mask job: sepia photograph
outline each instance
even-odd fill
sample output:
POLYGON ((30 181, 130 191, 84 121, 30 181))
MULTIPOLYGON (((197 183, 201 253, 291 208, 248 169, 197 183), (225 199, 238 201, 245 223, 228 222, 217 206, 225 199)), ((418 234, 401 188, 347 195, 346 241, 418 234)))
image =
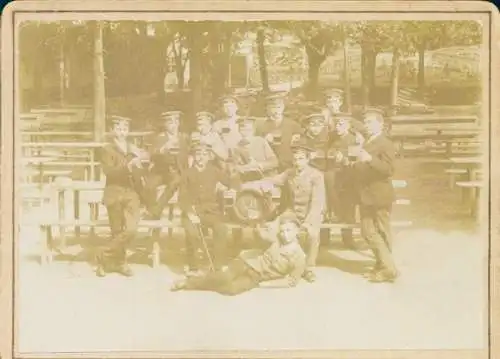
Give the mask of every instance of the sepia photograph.
POLYGON ((310 353, 310 357, 337 351, 467 351, 482 359, 488 356, 490 317, 491 216, 492 84, 492 6, 477 6, 476 11, 412 9, 381 1, 380 14, 367 2, 353 6, 311 1, 309 14, 307 2, 272 2, 259 13, 259 2, 192 6, 187 2, 142 9, 139 3, 120 6, 76 5, 43 4, 29 1, 12 7, 2 17, 2 312, 11 326, 1 343, 4 357, 95 356, 206 356, 252 357, 244 353, 310 353))

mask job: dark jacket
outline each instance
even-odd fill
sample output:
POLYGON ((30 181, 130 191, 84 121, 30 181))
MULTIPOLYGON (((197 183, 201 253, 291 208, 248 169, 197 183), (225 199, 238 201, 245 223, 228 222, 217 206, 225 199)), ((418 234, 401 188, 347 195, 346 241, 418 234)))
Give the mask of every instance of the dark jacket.
POLYGON ((313 136, 306 131, 304 133, 301 137, 303 139, 306 146, 316 151, 313 157, 310 161, 311 166, 323 172, 330 170, 332 170, 335 164, 334 159, 329 159, 328 156, 332 155, 331 150, 331 144, 329 140, 328 128, 325 128, 319 135, 313 136))
POLYGON ((103 195, 103 203, 106 205, 119 201, 124 197, 129 196, 133 193, 138 194, 141 185, 140 180, 143 174, 143 170, 137 169, 129 170, 127 166, 131 159, 135 157, 140 150, 131 144, 128 144, 127 152, 124 152, 116 143, 112 142, 103 147, 100 152, 100 160, 103 171, 106 177, 106 183, 103 195))
POLYGON ((165 133, 156 134, 149 139, 148 151, 151 156, 151 160, 153 164, 152 173, 166 176, 174 172, 181 174, 187 170, 188 166, 189 146, 189 142, 188 138, 185 134, 179 133, 178 138, 178 147, 175 149, 168 150, 163 153, 160 153, 161 148, 164 146, 168 139, 168 137, 165 133))
POLYGON ((179 203, 181 210, 185 213, 194 213, 199 216, 222 215, 222 211, 219 200, 217 189, 217 184, 220 183, 227 187, 231 186, 229 176, 215 165, 209 162, 204 170, 199 171, 194 165, 187 170, 182 177, 179 194, 179 203))
POLYGON ((362 205, 379 206, 387 206, 392 204, 394 200, 394 191, 392 183, 392 177, 394 172, 395 150, 393 144, 388 138, 382 134, 372 140, 365 143, 364 148, 372 157, 372 161, 363 163, 359 162, 354 164, 358 184, 360 193, 360 200, 362 205))

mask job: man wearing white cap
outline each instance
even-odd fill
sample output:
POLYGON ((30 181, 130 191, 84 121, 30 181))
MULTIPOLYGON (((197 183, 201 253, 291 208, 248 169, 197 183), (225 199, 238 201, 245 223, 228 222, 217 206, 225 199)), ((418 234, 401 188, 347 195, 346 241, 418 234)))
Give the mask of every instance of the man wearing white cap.
POLYGON ((239 100, 235 95, 227 94, 221 97, 221 102, 223 117, 214 123, 214 130, 220 135, 223 140, 226 147, 230 150, 236 147, 241 138, 239 131, 238 120, 239 116, 238 115, 239 100))

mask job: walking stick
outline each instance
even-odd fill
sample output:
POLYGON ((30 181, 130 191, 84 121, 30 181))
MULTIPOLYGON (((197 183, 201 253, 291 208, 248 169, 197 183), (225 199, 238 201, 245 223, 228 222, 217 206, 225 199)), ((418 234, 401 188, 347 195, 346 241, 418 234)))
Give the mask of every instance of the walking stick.
POLYGON ((195 224, 193 223, 195 226, 198 232, 198 235, 202 243, 205 253, 208 258, 210 267, 210 271, 215 272, 215 269, 213 261, 207 245, 205 237, 200 223, 195 224))

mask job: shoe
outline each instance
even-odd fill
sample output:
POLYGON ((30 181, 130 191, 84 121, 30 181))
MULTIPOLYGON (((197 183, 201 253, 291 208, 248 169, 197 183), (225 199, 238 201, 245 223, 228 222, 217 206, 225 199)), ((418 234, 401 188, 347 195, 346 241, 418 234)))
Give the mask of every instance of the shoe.
POLYGON ((114 272, 121 275, 126 277, 130 277, 133 276, 133 272, 130 267, 126 264, 120 264, 122 265, 117 265, 114 269, 113 267, 113 272, 114 272))
POLYGON ((184 273, 186 277, 198 277, 203 275, 203 271, 197 268, 193 267, 187 267, 184 269, 184 273))
POLYGON ((173 283, 173 284, 170 289, 170 290, 174 292, 175 291, 179 291, 185 289, 186 285, 186 280, 182 279, 184 280, 179 280, 173 283))
POLYGON ((363 277, 367 279, 368 279, 372 278, 375 274, 383 270, 383 266, 382 268, 379 264, 375 264, 372 268, 372 269, 362 274, 363 277))
POLYGON ((312 283, 316 281, 316 275, 310 270, 306 270, 302 276, 303 279, 310 283, 312 283))
POLYGON ((399 272, 396 270, 392 271, 386 270, 382 270, 373 274, 369 279, 370 282, 375 283, 393 283, 399 276, 399 272))
POLYGON ((96 264, 97 264, 95 272, 97 277, 104 277, 107 273, 105 264, 102 253, 98 253, 100 254, 96 254, 95 259, 96 264))

